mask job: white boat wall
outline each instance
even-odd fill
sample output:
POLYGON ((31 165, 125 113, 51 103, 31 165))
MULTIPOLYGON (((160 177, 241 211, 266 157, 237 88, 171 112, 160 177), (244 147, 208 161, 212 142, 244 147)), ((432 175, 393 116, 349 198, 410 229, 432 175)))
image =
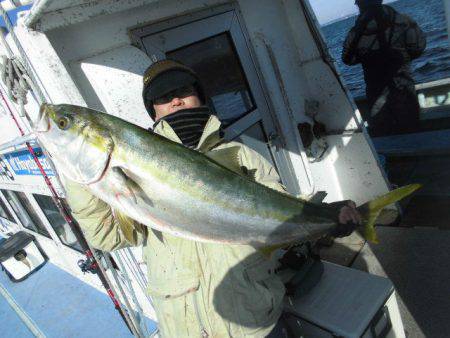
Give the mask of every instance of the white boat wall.
MULTIPOLYGON (((141 96, 143 71, 154 61, 169 57, 179 59, 199 70, 207 88, 212 87, 211 99, 219 116, 227 120, 226 134, 228 138, 240 140, 261 153, 276 166, 284 183, 292 194, 312 195, 320 191, 327 191, 326 202, 349 199, 362 203, 388 191, 388 184, 364 127, 359 112, 339 78, 338 74, 327 53, 314 15, 306 0, 240 0, 236 1, 202 0, 139 0, 118 1, 112 0, 94 1, 42 0, 36 2, 29 12, 19 19, 14 30, 48 102, 77 104, 104 111, 146 128, 151 127, 152 122, 145 110, 141 96), (304 147, 298 126, 301 122, 314 124, 313 117, 326 126, 326 134, 308 147, 304 147)), ((16 191, 27 200, 48 233, 48 237, 27 229, 36 236, 52 262, 96 288, 103 289, 96 276, 81 273, 76 262, 83 256, 68 245, 43 211, 41 195, 50 196, 43 179, 30 168, 23 170, 12 167, 12 161, 27 162, 26 155, 18 154, 24 146, 2 150, 3 168, 0 177, 0 198, 12 214, 17 227, 23 228, 25 222, 17 216, 21 211, 12 209, 8 191, 16 191)), ((20 136, 8 113, 4 102, 0 114, 0 146, 20 136)), ((38 105, 30 93, 26 109, 32 117, 38 113, 38 105)), ((154 319, 150 303, 143 300, 144 313, 154 319)), ((20 55, 10 34, 6 38, 15 55, 20 55)), ((132 250, 141 261, 141 248, 132 250)), ((19 110, 17 105, 10 102, 16 116, 19 110)), ((137 298, 145 300, 145 296, 139 293, 137 298)), ((7 54, 3 45, 0 54, 7 54)), ((56 187, 63 195, 63 188, 56 187)))

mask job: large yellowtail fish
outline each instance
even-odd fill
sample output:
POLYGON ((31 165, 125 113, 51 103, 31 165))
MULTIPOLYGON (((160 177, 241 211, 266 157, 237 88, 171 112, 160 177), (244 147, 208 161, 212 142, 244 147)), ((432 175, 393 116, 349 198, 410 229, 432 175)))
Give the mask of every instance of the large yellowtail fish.
MULTIPOLYGON (((249 178, 227 168, 237 164, 237 147, 209 152, 205 155, 120 119, 91 109, 70 105, 42 105, 40 118, 35 127, 38 137, 50 154, 59 172, 85 187, 116 210, 149 227, 191 240, 235 244, 250 244, 261 249, 274 248, 284 245, 318 238, 336 227, 339 210, 326 204, 313 204, 273 190, 255 182, 249 178), (227 167, 218 163, 214 158, 226 159, 227 167)), ((419 185, 411 185, 393 191, 358 208, 363 217, 365 235, 369 240, 377 241, 374 226, 377 216, 384 207, 401 199, 418 189, 419 185)))

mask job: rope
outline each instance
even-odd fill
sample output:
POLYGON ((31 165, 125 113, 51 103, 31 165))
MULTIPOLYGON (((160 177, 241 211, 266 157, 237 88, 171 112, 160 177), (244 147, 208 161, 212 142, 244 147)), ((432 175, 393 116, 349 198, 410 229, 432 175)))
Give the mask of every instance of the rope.
MULTIPOLYGON (((25 61, 27 60, 26 53, 23 48, 14 31, 14 27, 9 17, 1 4, 0 5, 0 14, 3 19, 10 34, 13 40, 15 45, 17 48, 22 59, 25 61)), ((25 71, 24 73, 28 74, 29 78, 29 84, 30 84, 34 94, 37 95, 37 100, 40 104, 45 102, 46 100, 44 95, 40 88, 36 85, 38 82, 34 75, 32 68, 30 66, 29 62, 20 62, 22 66, 25 71)), ((1 37, 5 45, 8 45, 4 39, 3 32, 0 32, 1 37)), ((12 52, 10 48, 7 48, 7 51, 10 57, 12 57, 12 52)))
POLYGON ((0 77, 3 83, 5 84, 8 97, 11 101, 19 105, 20 109, 20 116, 24 118, 24 115, 32 126, 32 122, 29 119, 24 106, 28 103, 27 94, 31 89, 34 93, 35 86, 27 72, 21 60, 15 56, 8 57, 4 55, 0 55, 0 77))
POLYGON ((0 65, 0 73, 1 79, 6 86, 8 95, 8 97, 15 103, 21 104, 19 103, 27 104, 26 94, 30 88, 29 82, 31 81, 27 75, 22 63, 19 59, 14 57, 10 58, 2 55, 0 65))

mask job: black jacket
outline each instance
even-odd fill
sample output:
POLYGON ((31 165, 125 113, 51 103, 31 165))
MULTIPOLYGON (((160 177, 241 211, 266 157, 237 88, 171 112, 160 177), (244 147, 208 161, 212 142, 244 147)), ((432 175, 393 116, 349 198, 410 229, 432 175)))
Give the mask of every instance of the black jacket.
MULTIPOLYGON (((422 54, 426 46, 426 37, 415 21, 405 15, 399 13, 389 6, 383 5, 372 8, 359 16, 354 27, 350 31, 345 41, 342 56, 343 62, 348 65, 362 64, 366 86, 366 94, 372 120, 371 126, 390 134, 414 131, 418 125, 419 115, 419 108, 410 66, 411 61, 422 54)), ((371 134, 380 135, 379 131, 371 134)))
POLYGON ((344 44, 342 59, 345 64, 349 65, 362 64, 367 88, 367 95, 370 102, 375 98, 389 85, 408 88, 414 90, 414 83, 410 70, 410 62, 422 54, 426 46, 426 37, 415 21, 405 15, 398 13, 391 6, 384 5, 376 9, 370 10, 359 16, 355 25, 349 32, 344 44))

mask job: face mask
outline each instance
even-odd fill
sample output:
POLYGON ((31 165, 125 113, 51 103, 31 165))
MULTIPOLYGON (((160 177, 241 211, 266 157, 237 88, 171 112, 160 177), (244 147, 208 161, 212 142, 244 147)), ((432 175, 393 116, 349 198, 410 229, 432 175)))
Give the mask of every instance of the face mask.
POLYGON ((166 121, 171 127, 180 139, 184 145, 190 148, 195 148, 197 147, 207 122, 211 115, 210 109, 207 107, 201 107, 197 108, 193 108, 180 110, 172 114, 166 116, 162 118, 156 123, 154 127, 162 120, 166 121))

